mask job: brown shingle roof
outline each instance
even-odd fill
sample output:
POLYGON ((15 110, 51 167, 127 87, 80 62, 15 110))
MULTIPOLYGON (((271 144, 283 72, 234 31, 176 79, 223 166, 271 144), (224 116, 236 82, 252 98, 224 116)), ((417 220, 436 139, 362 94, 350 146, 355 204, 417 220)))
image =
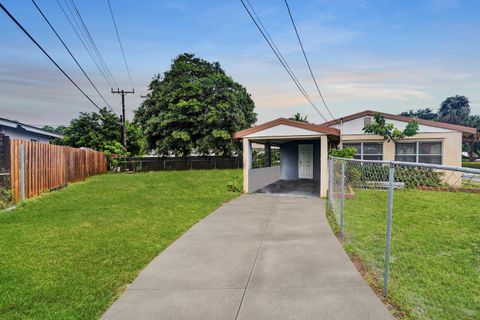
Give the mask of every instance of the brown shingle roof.
POLYGON ((477 129, 469 127, 440 122, 421 119, 416 119, 404 116, 396 115, 380 112, 370 110, 366 110, 361 112, 350 115, 330 121, 321 124, 321 126, 325 126, 329 127, 333 125, 352 120, 366 116, 373 116, 377 113, 379 113, 387 119, 407 122, 416 121, 420 124, 428 126, 436 127, 460 132, 470 134, 476 134, 477 129))
POLYGON ((250 134, 270 128, 279 125, 286 125, 299 128, 308 130, 329 135, 339 136, 340 132, 338 129, 332 128, 328 126, 312 124, 308 123, 300 122, 284 118, 280 118, 263 123, 259 125, 237 132, 233 135, 234 139, 239 139, 244 137, 250 134))

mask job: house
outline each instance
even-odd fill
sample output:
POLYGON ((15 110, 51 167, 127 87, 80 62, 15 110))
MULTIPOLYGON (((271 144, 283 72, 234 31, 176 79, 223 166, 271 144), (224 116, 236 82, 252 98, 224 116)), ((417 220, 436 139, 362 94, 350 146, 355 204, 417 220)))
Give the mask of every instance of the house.
POLYGON ((62 138, 63 136, 59 134, 49 132, 31 125, 24 124, 17 121, 7 119, 3 118, 0 118, 0 172, 6 171, 8 167, 7 139, 18 139, 37 142, 46 143, 50 143, 50 139, 55 138, 62 138))
MULTIPOLYGON (((328 153, 332 148, 343 147, 354 147, 358 150, 354 158, 366 160, 391 160, 430 163, 455 166, 461 166, 462 140, 476 134, 476 129, 468 127, 418 119, 419 127, 418 134, 401 141, 396 148, 393 142, 384 141, 382 137, 371 134, 365 134, 363 130, 364 126, 370 123, 376 112, 368 110, 327 122, 320 125, 300 122, 282 118, 267 122, 235 133, 234 139, 243 140, 243 162, 244 192, 253 192, 315 194, 326 198, 328 183, 328 153), (266 157, 269 157, 271 147, 276 146, 280 148, 280 165, 276 166, 253 169, 251 165, 252 161, 252 143, 264 144, 266 157)), ((385 113, 381 113, 389 123, 402 130, 412 118, 385 113)))
POLYGON ((12 139, 18 139, 31 141, 45 143, 49 143, 51 138, 62 138, 63 136, 59 134, 54 133, 29 125, 21 123, 17 121, 0 118, 0 136, 8 137, 12 139))

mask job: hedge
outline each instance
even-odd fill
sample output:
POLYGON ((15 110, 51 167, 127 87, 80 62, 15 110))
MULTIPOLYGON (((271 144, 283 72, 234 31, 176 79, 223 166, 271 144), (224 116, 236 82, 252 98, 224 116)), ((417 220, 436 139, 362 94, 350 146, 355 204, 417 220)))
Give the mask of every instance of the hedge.
POLYGON ((464 161, 463 163, 462 161, 462 166, 465 167, 477 169, 480 169, 480 162, 474 162, 464 161))

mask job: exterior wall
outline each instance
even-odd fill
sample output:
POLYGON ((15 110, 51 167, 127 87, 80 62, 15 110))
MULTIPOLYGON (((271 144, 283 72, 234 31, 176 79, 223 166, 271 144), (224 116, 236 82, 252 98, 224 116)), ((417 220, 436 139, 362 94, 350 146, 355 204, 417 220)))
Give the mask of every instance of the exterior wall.
MULTIPOLYGON (((462 132, 436 132, 434 133, 420 133, 412 137, 407 138, 401 141, 442 141, 442 165, 461 166, 462 138, 462 132)), ((374 141, 379 142, 383 141, 383 158, 387 161, 395 160, 395 147, 394 143, 385 141, 379 136, 367 134, 356 134, 354 135, 341 135, 341 145, 346 142, 374 141)))
POLYGON ((284 143, 280 145, 280 179, 285 180, 298 180, 298 144, 313 144, 313 181, 320 181, 320 140, 298 140, 284 143))
POLYGON ((272 167, 268 167, 253 169, 249 169, 248 175, 249 179, 248 184, 248 192, 253 192, 276 181, 280 180, 280 166, 276 166, 272 167))
POLYGON ((1 131, 0 134, 0 173, 9 171, 9 165, 8 161, 9 156, 8 151, 9 153, 8 146, 7 138, 1 131))
POLYGON ((2 127, 1 130, 4 134, 6 136, 7 136, 12 139, 18 139, 30 141, 31 139, 35 139, 37 142, 44 143, 49 143, 49 136, 44 135, 32 132, 29 132, 25 130, 16 128, 2 127))

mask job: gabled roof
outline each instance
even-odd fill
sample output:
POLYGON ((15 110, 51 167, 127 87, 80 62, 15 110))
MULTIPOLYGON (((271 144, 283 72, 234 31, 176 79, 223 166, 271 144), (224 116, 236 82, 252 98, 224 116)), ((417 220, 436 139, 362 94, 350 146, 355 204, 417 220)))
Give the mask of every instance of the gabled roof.
POLYGON ((0 118, 0 127, 2 126, 12 128, 18 128, 23 129, 27 131, 46 136, 56 138, 61 138, 64 136, 59 134, 50 132, 37 127, 21 123, 17 121, 7 119, 3 118, 0 118))
POLYGON ((413 118, 397 115, 380 112, 369 110, 364 111, 360 112, 340 118, 330 121, 324 123, 320 126, 325 126, 330 127, 337 124, 367 116, 373 116, 378 113, 382 115, 386 119, 408 122, 417 121, 419 124, 428 126, 441 128, 449 130, 458 131, 463 133, 472 134, 476 134, 477 130, 478 129, 469 127, 440 122, 421 119, 413 118))
POLYGON ((296 121, 284 118, 279 118, 274 120, 267 122, 261 124, 235 133, 233 134, 234 139, 239 139, 254 133, 274 127, 280 125, 285 125, 312 131, 328 135, 339 136, 341 132, 337 129, 322 125, 319 125, 301 122, 296 121))

